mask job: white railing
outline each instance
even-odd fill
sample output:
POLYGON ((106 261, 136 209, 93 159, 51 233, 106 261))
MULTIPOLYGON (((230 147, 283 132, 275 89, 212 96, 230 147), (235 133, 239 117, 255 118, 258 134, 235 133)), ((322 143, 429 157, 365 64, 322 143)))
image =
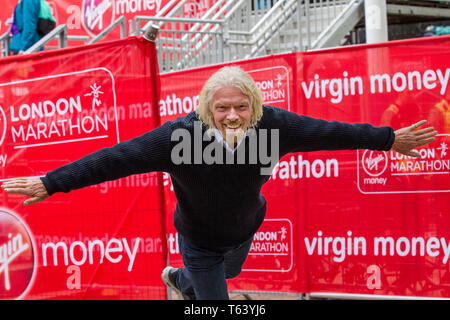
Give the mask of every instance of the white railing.
MULTIPOLYGON (((185 7, 193 4, 190 0, 171 0, 153 17, 137 16, 129 22, 129 35, 143 34, 150 24, 156 25, 160 31, 156 42, 160 58, 160 65, 163 72, 198 66, 285 52, 304 51, 320 46, 319 40, 328 34, 333 33, 333 28, 329 26, 335 23, 353 0, 216 0, 210 8, 189 12, 196 18, 178 18, 186 15, 185 7)), ((86 36, 67 36, 67 27, 59 26, 27 52, 34 52, 54 38, 60 39, 58 47, 67 46, 67 40, 79 40, 89 43, 97 42, 119 25, 122 38, 126 36, 126 22, 124 17, 120 17, 101 33, 92 39, 86 36)), ((2 46, 2 53, 7 51, 8 35, 3 35, 0 39, 2 46)))
POLYGON ((24 52, 27 53, 25 54, 36 52, 40 50, 49 42, 55 39, 57 39, 59 44, 57 48, 63 48, 67 47, 67 27, 64 23, 63 25, 59 25, 57 26, 51 31, 32 46, 24 52))
MULTIPOLYGON (((234 4, 229 7, 223 17, 224 23, 224 50, 225 60, 243 59, 272 53, 276 53, 308 50, 324 29, 350 4, 351 0, 254 0, 250 1, 226 1, 227 5, 234 4)), ((204 28, 210 27, 205 24, 204 28)))
MULTIPOLYGON (((186 1, 171 2, 163 9, 167 16, 150 17, 138 16, 134 19, 134 34, 142 34, 150 23, 161 28, 156 42, 159 54, 159 61, 161 72, 165 72, 198 66, 254 57, 263 55, 286 52, 305 51, 317 44, 316 40, 326 28, 338 18, 351 3, 358 0, 218 0, 198 19, 176 18, 186 1), (144 28, 142 22, 146 21, 144 28)), ((333 32, 328 28, 327 33, 333 32)))
MULTIPOLYGON (((283 0, 275 3, 249 31, 233 30, 228 30, 230 37, 228 43, 230 46, 230 58, 250 58, 258 55, 262 48, 270 44, 270 40, 280 31, 282 27, 291 17, 297 8, 298 0, 283 0)), ((298 40, 290 43, 292 46, 292 51, 298 49, 298 40)))
POLYGON ((125 16, 121 16, 117 19, 106 28, 100 33, 90 40, 88 42, 89 44, 98 42, 102 39, 118 26, 120 26, 120 35, 121 39, 126 37, 126 21, 125 16))
MULTIPOLYGON (((151 18, 174 18, 184 16, 184 6, 188 4, 190 0, 171 0, 154 16, 151 18)), ((151 24, 154 24, 161 29, 161 28, 165 22, 164 21, 160 21, 155 24, 155 23, 154 20, 149 21, 145 26, 141 27, 141 21, 150 19, 141 19, 141 16, 135 16, 134 20, 130 20, 130 34, 138 35, 143 33, 150 28, 151 24)))
POLYGON ((166 72, 184 69, 190 67, 218 63, 224 61, 223 48, 223 20, 196 19, 144 17, 138 16, 135 19, 138 25, 143 21, 149 21, 155 25, 164 27, 166 23, 170 23, 173 28, 160 28, 156 41, 159 65, 161 72, 166 72), (218 31, 195 29, 191 28, 191 26, 198 23, 205 23, 219 26, 218 31))
POLYGON ((342 6, 342 8, 338 14, 329 15, 326 20, 325 28, 322 27, 321 32, 312 44, 308 45, 310 49, 315 49, 319 48, 326 47, 325 39, 330 37, 328 36, 334 32, 332 31, 338 29, 337 25, 347 19, 346 15, 348 15, 350 11, 360 5, 362 9, 363 4, 363 0, 351 0, 346 2, 344 7, 342 4, 338 4, 335 6, 342 6), (334 19, 330 20, 331 16, 334 19))
POLYGON ((6 31, 3 35, 0 36, 1 54, 2 57, 10 55, 9 54, 9 47, 11 35, 10 37, 10 31, 6 31))

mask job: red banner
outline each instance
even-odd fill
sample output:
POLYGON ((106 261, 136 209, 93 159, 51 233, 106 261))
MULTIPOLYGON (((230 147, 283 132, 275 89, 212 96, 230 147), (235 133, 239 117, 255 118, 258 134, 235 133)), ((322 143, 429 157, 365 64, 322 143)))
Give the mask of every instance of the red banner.
MULTIPOLYGON (((266 219, 256 235, 242 274, 228 283, 233 290, 253 291, 317 293, 321 292, 436 297, 450 297, 448 284, 450 245, 448 206, 449 201, 450 143, 450 118, 448 81, 450 74, 446 61, 450 48, 450 37, 436 39, 403 41, 373 46, 360 46, 304 53, 271 56, 237 63, 253 76, 264 97, 265 103, 318 118, 350 122, 368 122, 375 125, 389 125, 397 129, 426 118, 439 132, 436 141, 419 149, 422 158, 416 160, 393 152, 352 151, 297 153, 288 155, 281 159, 262 191, 268 202, 266 219)), ((174 119, 191 111, 198 105, 198 95, 204 81, 221 65, 162 75, 162 92, 159 105, 162 121, 174 119)), ((169 251, 172 263, 182 265, 176 244, 176 232, 169 219, 169 251)), ((173 211, 176 201, 170 188, 170 181, 166 175, 166 197, 168 211, 173 211)))
MULTIPOLYGON (((42 204, 29 207, 22 206, 23 197, 2 193, 0 217, 2 228, 0 239, 1 246, 0 298, 24 297, 31 299, 63 298, 78 299, 160 299, 165 297, 165 288, 160 280, 160 271, 163 266, 160 216, 161 206, 159 173, 147 173, 97 185, 68 194, 57 194, 42 204)), ((90 46, 18 57, 0 59, 1 81, 0 88, 1 134, 1 180, 22 176, 37 176, 103 147, 107 147, 141 134, 157 126, 158 117, 154 113, 152 83, 156 82, 150 75, 150 66, 155 63, 150 42, 134 37, 123 40, 90 46)))
MULTIPOLYGON (((394 152, 350 151, 295 153, 287 155, 280 160, 262 191, 267 200, 267 217, 256 234, 241 276, 229 281, 230 290, 297 293, 335 293, 435 297, 450 297, 449 278, 450 238, 449 231, 450 118, 447 56, 450 52, 450 36, 264 57, 236 63, 253 76, 264 97, 265 103, 298 113, 329 120, 389 125, 396 129, 426 119, 439 133, 435 142, 417 149, 423 157, 414 160, 394 152)), ((26 207, 22 206, 23 197, 2 193, 0 215, 0 293, 3 298, 48 299, 164 299, 166 290, 159 276, 166 262, 162 235, 167 231, 167 247, 170 265, 182 266, 172 219, 176 202, 168 173, 146 173, 63 194, 56 194, 41 204, 26 207)), ((1 180, 21 176, 36 176, 98 149, 139 135, 162 123, 187 114, 198 106, 199 92, 205 80, 222 65, 160 75, 161 91, 158 104, 151 71, 153 47, 139 37, 119 41, 0 60, 0 132, 2 151, 0 155, 1 180)))
MULTIPOLYGON (((52 13, 58 25, 66 24, 69 36, 88 36, 91 38, 99 34, 121 16, 125 16, 127 34, 129 34, 129 27, 128 20, 134 20, 134 16, 154 16, 159 13, 171 0, 63 0, 47 0, 52 9, 52 13)), ((190 18, 200 18, 215 3, 210 0, 190 0, 182 6, 183 17, 190 18)), ((0 34, 3 34, 9 30, 14 9, 18 1, 16 0, 3 0, 0 15, 0 34)), ((104 40, 115 40, 120 38, 120 32, 118 27, 106 36, 104 40)), ((68 46, 76 46, 84 43, 77 40, 69 40, 68 46)))

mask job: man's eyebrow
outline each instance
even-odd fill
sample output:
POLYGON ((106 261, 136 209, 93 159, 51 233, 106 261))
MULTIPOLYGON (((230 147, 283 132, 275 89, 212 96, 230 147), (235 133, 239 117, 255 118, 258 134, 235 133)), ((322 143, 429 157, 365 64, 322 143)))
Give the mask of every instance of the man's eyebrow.
MULTIPOLYGON (((250 106, 250 102, 246 100, 244 100, 234 103, 232 103, 231 105, 236 106, 245 105, 250 106)), ((231 103, 224 102, 219 100, 213 103, 213 106, 218 106, 220 105, 229 106, 230 104, 231 103)))

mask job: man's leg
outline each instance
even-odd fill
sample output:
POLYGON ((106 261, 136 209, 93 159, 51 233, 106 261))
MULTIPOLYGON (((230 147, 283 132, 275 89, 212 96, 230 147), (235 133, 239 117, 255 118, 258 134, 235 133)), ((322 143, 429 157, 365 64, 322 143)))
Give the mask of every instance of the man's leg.
POLYGON ((224 252, 219 251, 217 252, 199 247, 189 242, 179 234, 179 246, 185 268, 179 270, 177 277, 177 285, 184 294, 189 295, 195 294, 196 299, 203 300, 207 299, 212 300, 229 300, 228 290, 225 278, 224 252))
POLYGON ((247 257, 251 247, 253 240, 253 236, 252 238, 243 243, 239 246, 225 253, 225 258, 224 262, 225 266, 225 273, 226 279, 236 278, 240 273, 243 265, 247 257))

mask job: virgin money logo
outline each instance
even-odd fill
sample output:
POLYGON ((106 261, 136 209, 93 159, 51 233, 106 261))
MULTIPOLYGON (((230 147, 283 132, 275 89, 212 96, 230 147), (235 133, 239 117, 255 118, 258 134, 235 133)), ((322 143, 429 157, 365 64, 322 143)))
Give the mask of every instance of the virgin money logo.
POLYGON ((7 124, 6 115, 1 105, 0 106, 0 146, 2 145, 6 134, 7 124))
POLYGON ((19 217, 4 209, 0 209, 0 299, 19 299, 24 296, 31 286, 34 276, 36 263, 35 262, 36 251, 34 249, 33 242, 27 227, 19 217))
POLYGON ((114 8, 112 0, 83 0, 82 11, 82 19, 83 25, 86 31, 93 36, 97 35, 112 23, 114 19, 114 8))
POLYGON ((448 152, 450 143, 450 134, 438 134, 435 141, 426 145, 421 148, 414 149, 421 157, 412 157, 399 153, 392 149, 386 152, 382 151, 374 151, 368 150, 362 151, 358 150, 357 160, 358 180, 358 188, 361 193, 368 194, 395 193, 450 192, 450 152, 448 152))
POLYGON ((388 163, 388 158, 386 152, 382 151, 378 151, 366 150, 363 155, 362 161, 362 165, 365 172, 369 175, 374 177, 379 176, 386 170, 388 163))

